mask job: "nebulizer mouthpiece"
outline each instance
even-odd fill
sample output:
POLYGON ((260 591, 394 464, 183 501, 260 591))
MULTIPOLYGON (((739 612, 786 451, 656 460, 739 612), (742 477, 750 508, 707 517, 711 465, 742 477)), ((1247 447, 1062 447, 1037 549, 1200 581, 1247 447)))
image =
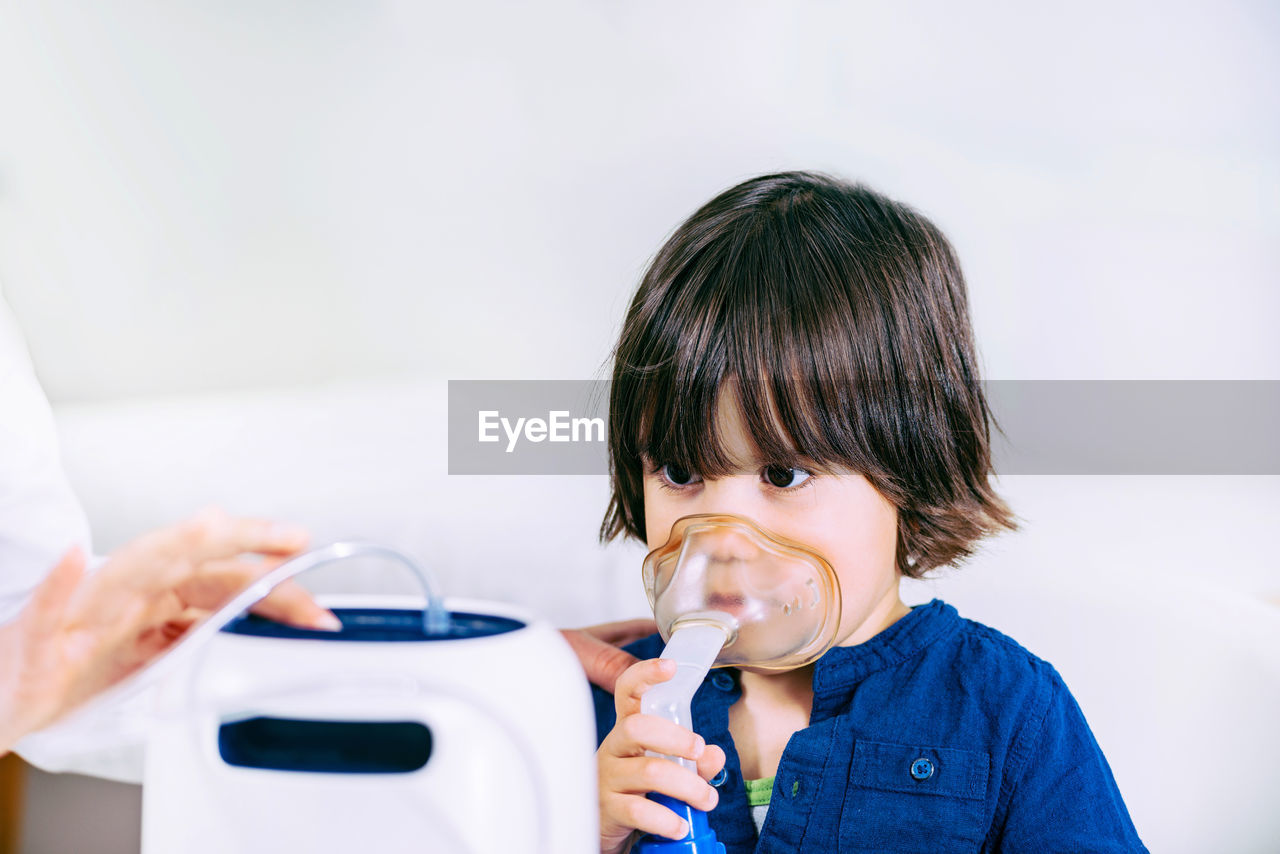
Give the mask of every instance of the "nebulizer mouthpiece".
MULTIPOLYGON (((801 667, 819 658, 834 642, 841 614, 839 583, 833 569, 822 556, 805 546, 767 532, 748 519, 730 515, 694 515, 676 521, 667 543, 648 554, 642 568, 643 581, 660 633, 666 643, 662 657, 676 661, 676 676, 648 690, 642 698, 641 713, 658 715, 692 730, 691 699, 712 666, 738 666, 780 671, 801 667)), ((668 797, 653 793, 650 797, 674 810, 689 823, 689 835, 678 841, 649 836, 638 843, 641 854, 720 854, 725 850, 709 827, 705 813, 668 797)), ((694 771, 691 760, 668 757, 694 771)))

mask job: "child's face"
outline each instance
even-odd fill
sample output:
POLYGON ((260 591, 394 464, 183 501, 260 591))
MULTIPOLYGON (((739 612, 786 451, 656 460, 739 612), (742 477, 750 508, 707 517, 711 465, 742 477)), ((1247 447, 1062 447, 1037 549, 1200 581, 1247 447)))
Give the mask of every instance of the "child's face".
POLYGON ((644 499, 647 544, 651 550, 667 543, 673 523, 687 515, 707 513, 742 515, 768 530, 817 550, 832 566, 841 584, 842 612, 836 645, 863 643, 893 620, 888 616, 901 606, 898 594, 899 572, 895 562, 897 511, 860 473, 814 474, 798 469, 785 469, 758 459, 743 425, 740 410, 731 395, 724 394, 717 412, 718 429, 737 464, 734 473, 711 481, 660 461, 645 460, 644 499), (664 466, 653 473, 655 464, 664 466))

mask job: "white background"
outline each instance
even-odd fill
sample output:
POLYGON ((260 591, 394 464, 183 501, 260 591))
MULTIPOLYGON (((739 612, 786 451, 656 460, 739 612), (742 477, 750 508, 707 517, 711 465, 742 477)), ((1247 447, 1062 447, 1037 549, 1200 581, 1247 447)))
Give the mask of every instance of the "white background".
POLYGON ((42 379, 55 402, 396 374, 449 378, 586 378, 605 362, 630 289, 664 235, 717 190, 765 169, 816 168, 863 180, 931 214, 956 243, 970 280, 976 329, 989 378, 1280 378, 1280 251, 1280 10, 1270 3, 1074 4, 582 2, 144 2, 76 3, 6 3, 0 31, 0 284, 28 333, 42 379))

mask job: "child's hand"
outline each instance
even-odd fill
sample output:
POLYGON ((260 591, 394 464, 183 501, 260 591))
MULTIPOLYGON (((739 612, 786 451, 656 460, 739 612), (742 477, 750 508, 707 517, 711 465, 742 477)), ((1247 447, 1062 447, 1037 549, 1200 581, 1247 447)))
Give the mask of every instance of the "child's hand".
POLYGON ((655 659, 635 663, 618 678, 615 692, 616 724, 597 751, 602 854, 624 851, 633 829, 677 839, 688 833, 687 823, 668 808, 645 797, 650 792, 658 792, 681 800, 698 809, 710 811, 718 801, 717 791, 706 782, 724 766, 725 754, 717 745, 706 745, 701 737, 674 723, 655 716, 640 714, 641 695, 652 686, 670 679, 677 669, 671 660, 655 659), (697 763, 697 774, 665 758, 645 756, 645 750, 691 759, 697 763))

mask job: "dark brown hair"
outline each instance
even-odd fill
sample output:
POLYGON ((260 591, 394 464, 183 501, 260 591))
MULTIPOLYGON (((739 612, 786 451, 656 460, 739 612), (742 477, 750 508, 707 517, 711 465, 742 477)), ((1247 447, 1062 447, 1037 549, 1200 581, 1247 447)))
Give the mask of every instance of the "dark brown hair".
POLYGON ((750 435, 763 460, 787 467, 857 471, 899 510, 897 565, 910 578, 970 555, 980 537, 1015 525, 1012 512, 990 487, 989 412, 977 370, 964 281, 953 248, 926 217, 867 188, 808 171, 755 177, 719 194, 677 229, 653 258, 629 308, 614 356, 609 423, 612 498, 600 532, 603 541, 624 533, 644 540, 643 457, 716 478, 734 466, 717 433, 715 411, 722 391, 731 383, 750 435))

